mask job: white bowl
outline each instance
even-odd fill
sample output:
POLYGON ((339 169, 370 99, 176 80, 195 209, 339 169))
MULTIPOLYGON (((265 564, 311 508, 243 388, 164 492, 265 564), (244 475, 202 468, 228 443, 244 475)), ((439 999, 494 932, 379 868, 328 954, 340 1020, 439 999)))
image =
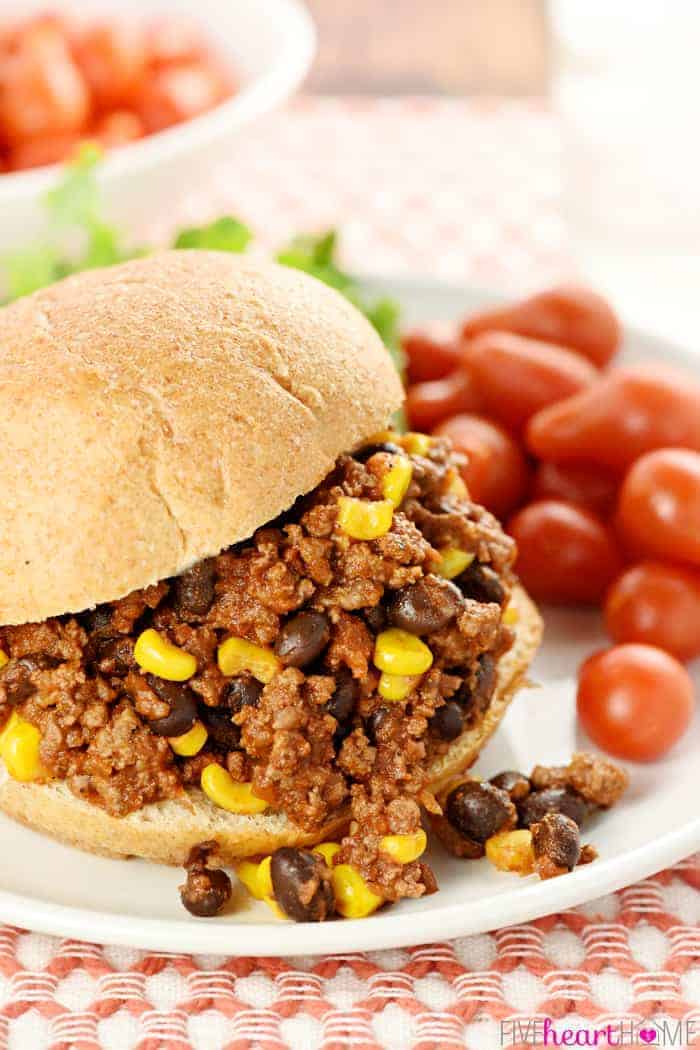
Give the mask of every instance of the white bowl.
MULTIPOLYGON (((303 0, 151 0, 48 0, 23 0, 22 15, 45 10, 72 12, 82 19, 112 15, 145 21, 165 15, 186 16, 199 26, 222 55, 229 60, 239 80, 238 93, 209 112, 163 132, 111 152, 102 163, 99 178, 110 217, 138 237, 140 226, 167 209, 170 201, 189 184, 196 185, 213 163, 229 154, 239 131, 292 94, 309 70, 315 50, 315 28, 303 0)), ((41 233, 45 220, 41 198, 56 181, 59 168, 52 166, 25 172, 0 175, 0 251, 25 243, 41 233)), ((0 0, 0 20, 15 14, 4 0, 0 0)))

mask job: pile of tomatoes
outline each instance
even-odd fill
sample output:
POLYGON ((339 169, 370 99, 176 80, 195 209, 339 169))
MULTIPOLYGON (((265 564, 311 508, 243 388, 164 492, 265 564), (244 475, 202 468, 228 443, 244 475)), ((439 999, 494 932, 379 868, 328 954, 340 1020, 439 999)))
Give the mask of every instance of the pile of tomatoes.
POLYGON ((106 148, 126 144, 202 113, 234 92, 233 78, 192 25, 169 16, 145 27, 128 21, 75 22, 58 15, 48 14, 0 27, 0 172, 24 169, 69 159, 81 141, 90 138, 106 148))
POLYGON ((608 303, 594 292, 579 287, 561 287, 467 317, 459 327, 437 326, 409 332, 404 339, 408 375, 407 410, 410 428, 447 436, 466 457, 463 476, 472 497, 501 518, 519 546, 516 570, 532 597, 550 603, 601 605, 613 646, 588 658, 579 671, 578 708, 580 720, 593 740, 608 752, 633 760, 651 760, 665 753, 688 729, 694 705, 692 682, 683 664, 700 654, 700 383, 694 376, 660 362, 616 366, 613 361, 621 343, 620 324, 608 303))

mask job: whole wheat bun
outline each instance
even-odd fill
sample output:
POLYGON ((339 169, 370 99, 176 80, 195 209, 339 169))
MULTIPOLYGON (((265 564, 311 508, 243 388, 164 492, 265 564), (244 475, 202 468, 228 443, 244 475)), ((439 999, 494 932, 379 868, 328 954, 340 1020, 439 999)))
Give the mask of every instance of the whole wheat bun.
MULTIPOLYGON (((111 817, 99 806, 77 799, 63 783, 43 785, 13 781, 0 762, 0 808, 10 816, 39 831, 87 851, 114 857, 138 856, 162 863, 182 865, 192 845, 214 838, 218 843, 217 856, 222 863, 230 863, 241 857, 269 853, 284 845, 311 845, 339 835, 348 824, 349 816, 346 810, 340 812, 315 834, 310 834, 293 825, 281 812, 247 816, 233 815, 213 805, 199 789, 189 789, 185 800, 153 803, 124 818, 111 817)), ((541 639, 542 624, 536 608, 522 588, 517 587, 511 600, 518 613, 514 645, 499 662, 496 689, 491 703, 480 725, 465 732, 453 742, 445 755, 434 762, 430 772, 431 787, 437 792, 452 778, 470 767, 501 720, 513 695, 526 679, 527 670, 541 639)))
POLYGON ((319 483, 340 455, 383 426, 402 400, 401 382, 376 331, 346 299, 317 280, 294 270, 232 254, 177 251, 74 276, 0 310, 0 445, 3 457, 3 494, 0 506, 0 625, 39 621, 54 615, 80 611, 184 571, 192 564, 250 535, 319 483))

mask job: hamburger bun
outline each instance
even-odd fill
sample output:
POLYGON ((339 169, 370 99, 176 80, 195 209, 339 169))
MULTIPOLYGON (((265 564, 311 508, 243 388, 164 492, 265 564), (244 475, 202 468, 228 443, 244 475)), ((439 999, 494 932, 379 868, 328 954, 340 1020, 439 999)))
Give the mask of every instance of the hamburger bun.
POLYGON ((340 294, 299 271, 229 253, 174 251, 74 276, 0 310, 0 446, 3 450, 3 496, 0 507, 0 625, 34 622, 91 607, 182 572, 194 563, 248 537, 323 479, 339 456, 382 427, 403 399, 400 379, 379 337, 367 320, 340 294))
MULTIPOLYGON (((382 428, 402 400, 401 382, 379 337, 362 315, 335 291, 297 271, 235 255, 177 251, 70 278, 0 311, 0 438, 5 456, 4 496, 0 508, 0 625, 30 623, 108 602, 171 576, 251 535, 321 482, 340 456, 382 428)), ((199 789, 188 789, 180 799, 152 803, 121 819, 75 796, 63 782, 25 783, 12 779, 0 762, 0 809, 28 826, 86 850, 117 857, 134 856, 181 865, 193 844, 216 838, 223 862, 340 835, 350 818, 344 809, 314 835, 292 824, 282 812, 235 816, 213 805, 199 789)), ((434 791, 473 763, 523 681, 542 634, 539 614, 523 590, 517 587, 512 600, 518 611, 515 645, 499 660, 496 690, 481 724, 464 732, 433 765, 429 777, 434 791)))
MULTIPOLYGON (((205 840, 216 839, 219 862, 228 864, 243 857, 270 853, 283 846, 311 845, 341 835, 350 818, 345 809, 313 835, 292 824, 283 813, 269 812, 257 815, 234 815, 214 806, 200 789, 188 789, 186 799, 157 802, 123 818, 112 817, 99 807, 76 798, 64 784, 22 783, 11 778, 0 762, 0 808, 10 816, 36 830, 87 851, 118 858, 136 856, 167 864, 182 865, 191 847, 205 840)), ((513 647, 498 661, 498 676, 494 696, 481 723, 453 741, 446 754, 434 762, 430 772, 430 787, 436 793, 456 775, 469 769, 503 717, 512 697, 526 680, 528 667, 540 643, 542 627, 537 609, 522 588, 517 586, 510 601, 518 613, 513 647)))

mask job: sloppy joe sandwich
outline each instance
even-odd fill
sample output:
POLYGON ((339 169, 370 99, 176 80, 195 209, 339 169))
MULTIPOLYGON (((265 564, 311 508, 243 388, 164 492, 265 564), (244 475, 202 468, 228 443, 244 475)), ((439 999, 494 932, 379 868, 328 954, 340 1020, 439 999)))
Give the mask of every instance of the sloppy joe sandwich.
POLYGON ((435 793, 473 763, 524 677, 540 637, 539 615, 513 575, 514 545, 487 511, 470 501, 448 441, 386 429, 403 396, 400 378, 374 329, 343 297, 312 278, 289 269, 223 253, 169 252, 68 279, 0 311, 0 435, 4 464, 3 499, 0 503, 0 808, 36 829, 93 852, 182 864, 198 843, 213 843, 222 862, 335 840, 333 863, 347 865, 382 901, 419 896, 434 889, 433 875, 422 860, 421 811, 440 813, 435 793))

